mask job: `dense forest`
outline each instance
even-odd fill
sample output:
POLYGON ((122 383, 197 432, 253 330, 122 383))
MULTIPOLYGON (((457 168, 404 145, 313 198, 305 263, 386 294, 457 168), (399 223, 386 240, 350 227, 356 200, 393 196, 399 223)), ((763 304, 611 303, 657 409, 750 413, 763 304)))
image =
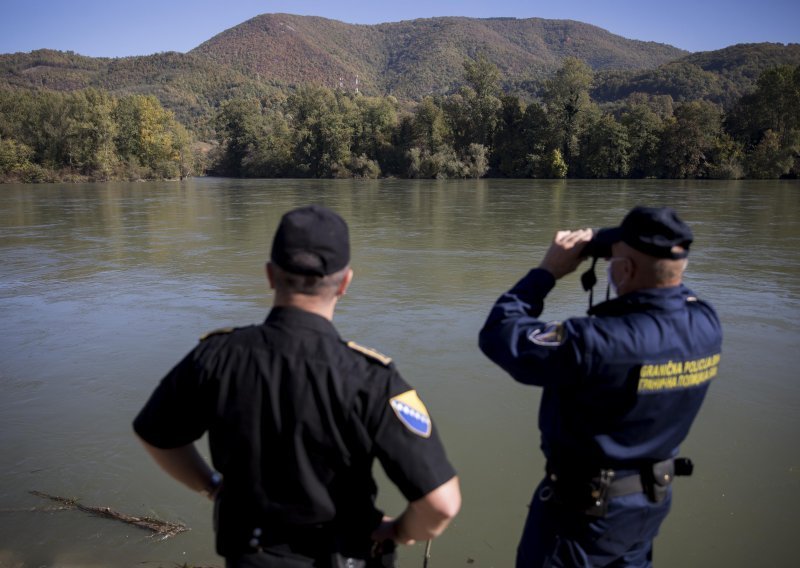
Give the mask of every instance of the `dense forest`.
POLYGON ((685 55, 667 46, 625 40, 581 23, 538 20, 441 18, 376 26, 353 26, 320 18, 276 15, 255 18, 208 41, 189 54, 169 53, 118 59, 89 58, 71 53, 42 50, 28 54, 0 55, 0 181, 39 181, 174 178, 205 174, 247 177, 368 177, 455 178, 490 176, 554 178, 567 177, 761 178, 796 177, 800 171, 800 45, 759 44, 735 46, 719 51, 685 55), (328 81, 320 70, 331 57, 357 66, 340 72, 362 72, 362 83, 328 81), (408 90, 446 67, 448 75, 416 97, 408 90), (285 70, 298 57, 310 60, 296 67, 306 73, 291 78, 268 66, 278 64, 285 70), (280 57, 267 58, 268 47, 288 37, 280 57), (536 52, 536 46, 546 46, 525 71, 518 60, 536 52), (434 46, 438 57, 424 59, 419 45, 434 46), (236 52, 252 52, 250 59, 234 62, 236 52), (360 59, 348 58, 348 49, 363 50, 360 59), (481 39, 479 48, 467 41, 471 34, 481 39))
POLYGON ((622 102, 600 105, 590 98, 594 72, 584 63, 570 57, 545 85, 539 98, 529 101, 501 92, 499 70, 483 56, 463 62, 464 86, 449 96, 426 97, 407 113, 393 96, 369 97, 342 90, 309 85, 263 97, 236 97, 222 103, 211 124, 218 142, 207 155, 191 142, 189 133, 154 96, 132 95, 117 98, 95 88, 67 93, 0 89, 0 176, 7 180, 104 179, 172 178, 203 173, 242 177, 363 177, 456 178, 494 176, 552 178, 574 177, 593 178, 645 177, 726 179, 796 177, 800 171, 800 66, 781 66, 762 73, 755 90, 727 109, 707 100, 675 102, 671 96, 633 93, 622 102))
POLYGON ((726 112, 719 105, 704 99, 677 103, 670 96, 635 93, 617 104, 600 106, 589 97, 594 74, 586 64, 570 57, 544 86, 540 99, 525 102, 518 96, 501 93, 499 70, 482 56, 464 63, 465 85, 451 96, 423 98, 412 113, 401 113, 394 97, 366 97, 322 87, 301 87, 283 100, 234 99, 222 105, 215 125, 221 143, 213 158, 216 174, 249 177, 376 177, 382 175, 416 178, 438 178, 495 176, 554 178, 572 177, 593 178, 647 177, 724 179, 796 177, 800 170, 800 67, 782 66, 763 73, 754 92, 743 97, 726 112))
POLYGON ((0 89, 0 180, 31 182, 125 179, 152 179, 175 178, 202 173, 202 154, 198 151, 193 153, 190 134, 154 96, 134 95, 116 98, 103 91, 90 89, 67 93, 48 91, 29 92, 0 89))

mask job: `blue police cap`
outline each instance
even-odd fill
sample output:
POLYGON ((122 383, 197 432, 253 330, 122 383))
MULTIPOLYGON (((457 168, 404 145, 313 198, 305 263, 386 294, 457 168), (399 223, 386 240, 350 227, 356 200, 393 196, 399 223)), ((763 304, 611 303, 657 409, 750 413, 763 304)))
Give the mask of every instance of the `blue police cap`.
POLYGON ((669 207, 660 208, 637 206, 629 212, 618 227, 600 229, 593 238, 590 247, 592 256, 601 257, 611 257, 611 244, 620 241, 624 242, 633 248, 648 255, 659 258, 681 259, 687 257, 693 238, 692 230, 680 219, 675 211, 669 207))
POLYGON ((330 209, 319 205, 312 205, 292 210, 284 214, 274 236, 271 253, 271 260, 282 269, 290 273, 307 275, 324 276, 334 273, 346 267, 350 260, 350 250, 348 226, 340 216, 330 209))

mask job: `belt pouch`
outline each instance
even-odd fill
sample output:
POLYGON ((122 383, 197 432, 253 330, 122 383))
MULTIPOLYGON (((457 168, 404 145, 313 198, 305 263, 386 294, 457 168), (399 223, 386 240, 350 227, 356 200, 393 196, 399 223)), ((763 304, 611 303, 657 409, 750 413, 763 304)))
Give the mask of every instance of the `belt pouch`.
POLYGON ((667 495, 674 476, 674 464, 672 459, 651 464, 653 465, 643 468, 641 476, 644 489, 650 501, 654 503, 659 503, 663 501, 667 495))

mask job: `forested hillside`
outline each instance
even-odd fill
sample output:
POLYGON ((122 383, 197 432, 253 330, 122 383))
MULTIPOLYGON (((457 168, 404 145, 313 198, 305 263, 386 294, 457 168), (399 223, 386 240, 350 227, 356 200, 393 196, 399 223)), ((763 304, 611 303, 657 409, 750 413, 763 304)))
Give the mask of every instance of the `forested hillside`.
POLYGON ((48 50, 0 55, 0 181, 102 180, 177 177, 205 173, 250 177, 590 177, 757 178, 797 177, 800 172, 800 45, 754 44, 689 55, 668 46, 628 40, 579 22, 542 20, 439 18, 360 27, 327 19, 279 14, 260 16, 215 36, 191 52, 109 59, 48 50))
POLYGON ((323 18, 282 14, 264 14, 227 30, 202 44, 190 52, 250 74, 292 85, 311 83, 334 88, 341 84, 353 90, 357 76, 360 92, 370 95, 392 94, 397 97, 417 99, 428 94, 447 94, 461 83, 461 62, 481 52, 500 69, 506 85, 540 81, 553 72, 565 57, 577 57, 594 69, 647 69, 685 55, 684 51, 667 45, 626 39, 591 25, 573 21, 559 20, 501 18, 483 19, 448 17, 415 20, 369 26, 348 24, 323 18))
POLYGON ((277 90, 269 81, 258 81, 238 71, 192 55, 170 52, 147 56, 118 58, 91 58, 72 53, 49 50, 38 50, 34 52, 0 55, 0 85, 24 89, 44 89, 58 91, 70 91, 89 88, 103 89, 117 96, 132 94, 153 95, 167 108, 173 111, 180 122, 201 136, 213 136, 212 132, 206 130, 208 119, 214 107, 222 101, 239 96, 268 96, 277 90))
POLYGON ((611 71, 599 75, 591 95, 599 102, 608 102, 623 99, 634 93, 645 93, 649 95, 670 95, 675 101, 708 100, 729 107, 741 97, 752 92, 759 77, 767 70, 782 65, 800 65, 800 44, 778 44, 762 43, 758 44, 737 45, 719 50, 692 54, 650 70, 638 71, 611 71))

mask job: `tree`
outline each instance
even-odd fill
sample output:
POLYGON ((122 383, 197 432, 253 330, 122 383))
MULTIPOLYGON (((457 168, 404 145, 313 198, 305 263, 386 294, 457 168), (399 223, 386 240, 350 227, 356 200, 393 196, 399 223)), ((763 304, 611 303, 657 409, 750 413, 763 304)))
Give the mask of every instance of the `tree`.
POLYGON ((465 81, 474 91, 477 98, 482 99, 490 97, 497 97, 500 90, 500 72, 497 66, 489 61, 484 53, 479 53, 475 59, 466 59, 463 63, 465 81))
POLYGON ((398 120, 396 105, 396 99, 389 97, 378 98, 374 97, 360 97, 355 100, 358 113, 353 144, 352 153, 358 155, 366 155, 372 160, 380 160, 390 149, 393 132, 397 128, 398 120))
POLYGON ((0 139, 0 177, 11 173, 15 170, 20 170, 29 166, 33 152, 31 148, 12 139, 0 139))
POLYGON ((436 103, 432 97, 425 97, 421 102, 417 108, 414 116, 413 129, 415 145, 431 154, 435 153, 444 146, 449 144, 451 133, 441 107, 436 103))
POLYGON ((225 102, 221 106, 215 118, 214 125, 222 147, 219 160, 214 169, 223 175, 239 177, 246 175, 249 168, 251 174, 260 168, 252 164, 256 159, 253 155, 258 142, 263 135, 263 126, 260 101, 253 99, 241 99, 237 98, 225 102))
POLYGON ((189 163, 184 157, 190 155, 188 132, 176 121, 172 112, 165 110, 154 96, 132 95, 119 100, 113 114, 117 127, 115 145, 121 158, 127 161, 133 175, 147 177, 170 178, 178 177, 187 173, 180 170, 189 163))
POLYGON ((758 179, 776 179, 789 173, 794 164, 794 157, 791 151, 784 147, 781 142, 781 137, 778 133, 768 129, 763 135, 760 141, 752 150, 746 160, 747 177, 758 179))
POLYGON ((658 175, 659 146, 664 128, 664 123, 660 116, 645 104, 635 104, 623 112, 620 121, 625 128, 629 145, 629 174, 635 178, 653 177, 658 175))
POLYGON ((68 164, 85 174, 102 179, 110 179, 118 161, 114 140, 117 132, 117 125, 114 120, 114 112, 117 103, 107 92, 91 89, 70 94, 65 98, 66 128, 64 146, 65 158, 68 164))
POLYGON ((522 121, 522 141, 524 146, 525 156, 524 166, 518 173, 526 177, 545 178, 555 177, 562 178, 566 176, 567 167, 560 149, 561 143, 553 133, 553 126, 543 107, 535 102, 527 105, 522 121), (551 167, 556 149, 558 166, 555 170, 551 167))
POLYGON ((582 143, 582 169, 585 176, 595 178, 624 177, 628 174, 629 166, 629 153, 630 145, 625 127, 619 123, 610 114, 604 114, 594 121, 587 127, 582 143))
POLYGON ((500 74, 498 68, 487 59, 484 55, 480 54, 475 60, 468 59, 464 61, 464 78, 467 85, 461 89, 459 95, 451 97, 445 107, 455 136, 454 143, 456 150, 466 151, 470 144, 474 143, 490 147, 498 124, 502 103, 498 97, 500 74))
POLYGON ((464 173, 465 177, 476 178, 484 177, 489 168, 489 149, 482 145, 473 143, 468 148, 463 161, 465 168, 464 173))
POLYGON ((746 158, 748 176, 754 177, 782 175, 799 174, 794 166, 795 156, 800 155, 800 65, 795 67, 781 66, 765 71, 759 78, 755 92, 742 98, 726 119, 727 127, 736 140, 740 141, 750 155, 746 158))
POLYGON ((342 174, 351 158, 351 141, 353 137, 353 119, 350 112, 353 107, 352 100, 341 94, 337 97, 331 90, 322 87, 310 86, 302 86, 286 101, 287 113, 292 131, 293 161, 298 175, 316 177, 329 177, 342 174))
POLYGON ((716 141, 721 135, 721 111, 715 104, 705 101, 695 101, 679 105, 676 109, 674 118, 667 123, 662 140, 660 155, 661 164, 665 176, 675 178, 688 178, 707 177, 712 166, 711 157, 716 141))
POLYGON ((503 175, 509 177, 521 177, 526 175, 526 157, 528 150, 523 131, 524 108, 518 97, 509 95, 501 98, 501 108, 490 160, 490 164, 503 175))
POLYGON ((587 114, 591 107, 589 93, 593 78, 592 69, 584 62, 575 58, 569 57, 564 60, 562 66, 551 80, 547 81, 543 95, 548 117, 553 127, 553 133, 556 137, 562 155, 570 171, 577 165, 577 159, 579 155, 579 140, 587 124, 587 114))

